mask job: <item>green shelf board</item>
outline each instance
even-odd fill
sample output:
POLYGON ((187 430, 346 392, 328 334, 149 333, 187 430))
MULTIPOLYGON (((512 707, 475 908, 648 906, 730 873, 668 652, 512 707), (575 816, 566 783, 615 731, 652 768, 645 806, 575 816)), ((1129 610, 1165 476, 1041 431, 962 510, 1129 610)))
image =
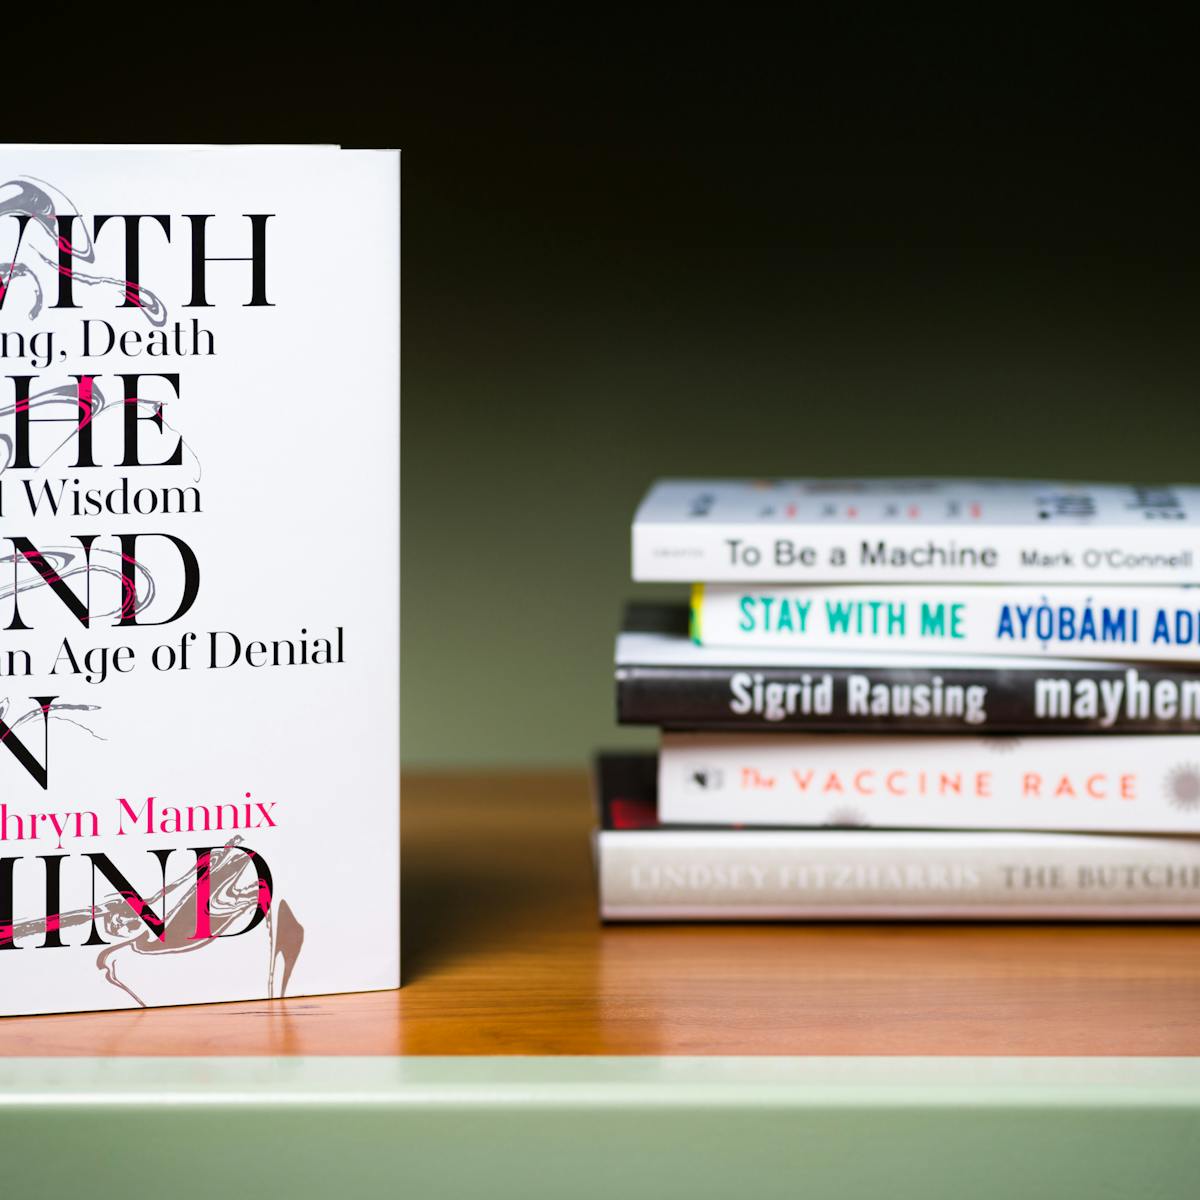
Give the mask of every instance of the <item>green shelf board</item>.
POLYGON ((335 1196, 582 1198, 739 1196, 939 1198, 1193 1196, 1200 1190, 1200 1058, 372 1058, 8 1059, 0 1062, 0 1141, 6 1194, 15 1197, 165 1195, 174 1200, 275 1191, 289 1200, 335 1196))

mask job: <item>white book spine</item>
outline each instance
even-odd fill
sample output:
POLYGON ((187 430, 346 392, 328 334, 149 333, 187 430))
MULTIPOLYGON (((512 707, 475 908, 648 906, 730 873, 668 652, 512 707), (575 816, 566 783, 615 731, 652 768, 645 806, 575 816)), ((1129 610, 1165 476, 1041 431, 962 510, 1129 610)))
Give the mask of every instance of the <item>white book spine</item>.
POLYGON ((1200 917, 1200 839, 1040 834, 718 830, 601 831, 597 844, 601 916, 608 920, 740 919, 819 920, 856 919, 990 919, 1193 920, 1200 917))
POLYGON ((937 736, 741 735, 667 734, 663 735, 658 784, 659 819, 666 824, 743 825, 791 827, 850 826, 940 829, 1067 830, 1106 832, 1200 833, 1200 736, 1052 736, 1027 738, 937 736))
POLYGON ((1200 659, 1200 589, 1185 587, 1160 588, 992 586, 821 586, 794 587, 695 585, 692 597, 692 630, 695 641, 709 646, 914 651, 961 654, 1048 656, 1063 658, 1179 661, 1200 659))
POLYGON ((633 528, 632 575, 638 582, 913 583, 1052 583, 1090 585, 1176 585, 1200 583, 1200 539, 1191 527, 1155 526, 965 527, 947 524, 893 525, 839 524, 801 526, 637 520, 633 528))

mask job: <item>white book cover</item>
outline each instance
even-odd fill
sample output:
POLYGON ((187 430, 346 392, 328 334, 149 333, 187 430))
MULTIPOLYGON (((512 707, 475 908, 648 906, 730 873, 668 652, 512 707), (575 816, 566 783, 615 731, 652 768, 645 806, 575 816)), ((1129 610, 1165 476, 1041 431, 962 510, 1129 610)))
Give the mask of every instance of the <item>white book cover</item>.
POLYGON ((0 1014, 119 1008, 387 988, 399 983, 398 612, 399 273, 399 154, 310 147, 12 147, 0 148, 0 721, 0 1014))
POLYGON ((890 828, 1048 830, 1092 832, 1200 833, 1200 737, 1192 735, 1129 735, 1002 737, 919 735, 714 734, 664 733, 659 763, 658 790, 659 817, 664 824, 879 827, 890 828))
POLYGON ((719 480, 662 480, 653 485, 635 515, 632 534, 632 570, 636 581, 823 583, 889 582, 1143 584, 1200 584, 1200 487, 1168 485, 1145 486, 1027 480, 897 479, 719 480))
POLYGON ((704 646, 787 649, 900 651, 1114 660, 1194 661, 1200 658, 1200 588, 973 585, 946 586, 882 585, 778 587, 695 584, 692 590, 692 636, 704 646))

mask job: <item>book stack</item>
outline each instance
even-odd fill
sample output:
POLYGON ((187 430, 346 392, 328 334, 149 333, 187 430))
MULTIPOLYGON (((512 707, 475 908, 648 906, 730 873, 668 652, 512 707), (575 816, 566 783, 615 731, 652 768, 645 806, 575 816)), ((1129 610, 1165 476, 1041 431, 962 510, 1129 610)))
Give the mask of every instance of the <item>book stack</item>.
POLYGON ((596 764, 601 826, 596 841, 602 917, 611 920, 664 919, 984 918, 1193 919, 1200 914, 1200 591, 1200 488, 908 479, 841 481, 661 481, 650 490, 632 527, 634 580, 692 584, 691 606, 631 605, 615 651, 618 720, 662 727, 659 755, 602 755, 596 764))

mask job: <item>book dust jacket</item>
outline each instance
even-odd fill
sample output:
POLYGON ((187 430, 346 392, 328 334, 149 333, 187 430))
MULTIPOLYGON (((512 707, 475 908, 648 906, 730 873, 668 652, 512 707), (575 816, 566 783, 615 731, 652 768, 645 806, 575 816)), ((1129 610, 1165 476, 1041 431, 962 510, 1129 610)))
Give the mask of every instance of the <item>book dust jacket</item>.
POLYGON ((386 988, 399 984, 398 674, 399 158, 396 153, 309 147, 170 148, 0 147, 0 1014, 123 1008, 386 988))

